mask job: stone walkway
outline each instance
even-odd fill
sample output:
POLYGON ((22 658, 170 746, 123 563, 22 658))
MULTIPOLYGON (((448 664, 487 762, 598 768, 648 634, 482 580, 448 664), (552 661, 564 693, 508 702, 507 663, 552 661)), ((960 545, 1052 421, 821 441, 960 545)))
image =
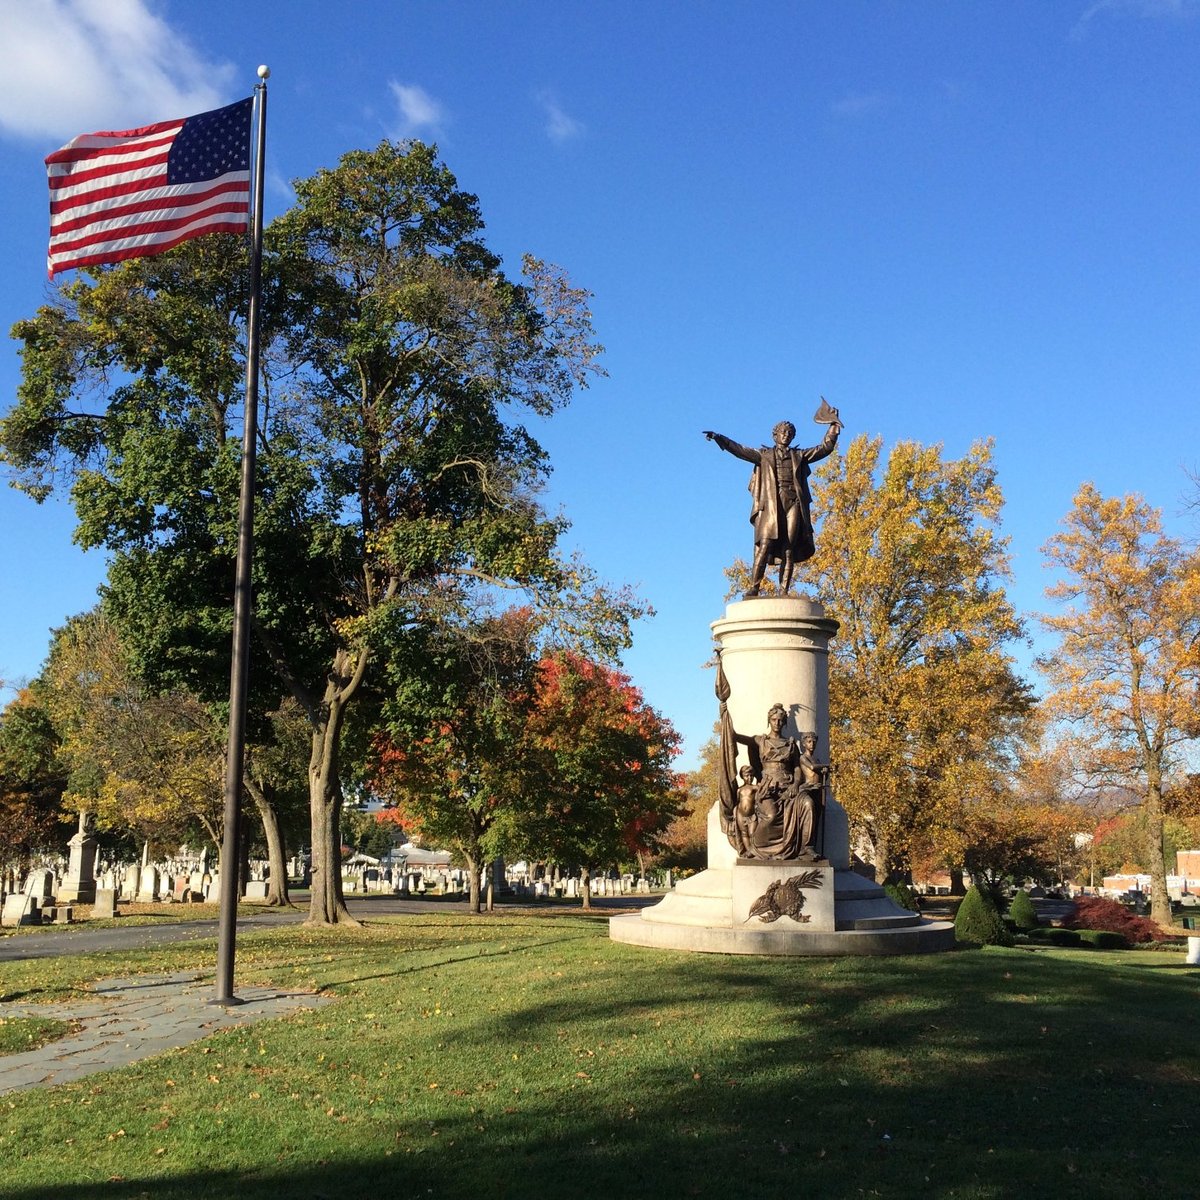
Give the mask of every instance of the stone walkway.
POLYGON ((33 1016, 76 1022, 83 1027, 75 1034, 32 1051, 0 1056, 0 1095, 27 1088, 68 1083, 110 1068, 122 1067, 203 1038, 212 1032, 327 1004, 332 997, 239 985, 237 995, 245 1003, 227 1008, 208 1003, 214 991, 212 973, 182 972, 176 974, 104 980, 92 986, 97 1000, 53 1005, 7 1003, 0 1007, 0 1015, 8 1019, 33 1016))

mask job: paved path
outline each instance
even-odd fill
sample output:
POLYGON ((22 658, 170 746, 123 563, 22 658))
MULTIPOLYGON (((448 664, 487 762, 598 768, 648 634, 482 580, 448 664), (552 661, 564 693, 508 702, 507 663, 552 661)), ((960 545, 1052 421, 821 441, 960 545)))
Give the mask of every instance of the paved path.
MULTIPOLYGON (((124 1066, 200 1039, 212 1032, 328 1003, 333 997, 238 985, 235 991, 242 1004, 228 1009, 209 1003, 213 993, 213 972, 190 972, 101 981, 92 986, 95 999, 61 1004, 0 1003, 0 1015, 8 1019, 26 1016, 47 1017, 79 1023, 79 1032, 30 1052, 0 1056, 0 1095, 28 1088, 68 1083, 100 1071, 124 1066)), ((118 926, 100 929, 54 928, 0 937, 0 961, 107 952, 216 937, 218 921, 209 919, 177 923, 118 926)), ((347 907, 359 919, 407 913, 463 911, 457 902, 409 900, 383 895, 351 898, 347 907)), ((307 915, 306 907, 292 910, 271 910, 238 919, 239 932, 299 923, 307 915)), ((638 906, 659 899, 655 897, 597 898, 594 902, 600 909, 638 906)), ((573 909, 504 905, 497 911, 513 913, 580 911, 573 909)))
POLYGON ((99 981, 93 988, 96 1000, 49 1005, 5 1003, 2 1010, 5 1017, 36 1016, 79 1022, 79 1032, 30 1052, 0 1056, 0 1095, 23 1089, 73 1082, 94 1073, 130 1064, 200 1039, 213 1032, 328 1003, 332 998, 304 992, 284 992, 277 989, 239 986, 236 993, 245 1003, 230 1009, 208 1003, 213 993, 212 973, 183 972, 174 974, 99 981))

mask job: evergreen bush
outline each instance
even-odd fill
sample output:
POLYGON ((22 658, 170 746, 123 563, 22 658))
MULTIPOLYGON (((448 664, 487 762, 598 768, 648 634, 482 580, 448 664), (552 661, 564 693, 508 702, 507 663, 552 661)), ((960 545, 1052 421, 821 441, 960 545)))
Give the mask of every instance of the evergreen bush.
POLYGON ((1098 949, 1112 950, 1117 949, 1128 949, 1129 943, 1122 934, 1106 930, 1082 929, 1077 931, 1080 938, 1083 943, 1098 949))
POLYGON ((955 932, 958 942, 1010 946, 1014 944, 1012 935, 1006 927, 989 893, 983 891, 973 884, 968 890, 958 910, 955 920, 955 932))
POLYGON ((888 883, 882 886, 885 893, 898 906, 913 912, 920 912, 919 905, 915 892, 907 883, 888 883))
POLYGON ((1010 903, 1008 917, 1017 929, 1023 931, 1038 928, 1041 924, 1034 905, 1030 897, 1026 891, 1022 889, 1016 892, 1010 903))
POLYGON ((1040 927, 1036 929, 1028 930, 1026 935, 1031 941, 1043 942, 1058 946, 1081 946, 1081 935, 1077 930, 1053 927, 1040 927))

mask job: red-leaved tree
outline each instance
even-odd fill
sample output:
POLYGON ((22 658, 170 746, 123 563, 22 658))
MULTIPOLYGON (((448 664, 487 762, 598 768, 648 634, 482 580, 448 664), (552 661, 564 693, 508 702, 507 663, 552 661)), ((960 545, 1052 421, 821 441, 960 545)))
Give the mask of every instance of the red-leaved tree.
POLYGON ((627 675, 569 652, 542 659, 538 669, 523 753, 523 769, 527 773, 530 810, 525 816, 522 839, 531 856, 581 868, 583 907, 589 908, 591 870, 652 851, 671 820, 685 805, 685 781, 671 766, 681 740, 668 720, 649 706, 627 675))

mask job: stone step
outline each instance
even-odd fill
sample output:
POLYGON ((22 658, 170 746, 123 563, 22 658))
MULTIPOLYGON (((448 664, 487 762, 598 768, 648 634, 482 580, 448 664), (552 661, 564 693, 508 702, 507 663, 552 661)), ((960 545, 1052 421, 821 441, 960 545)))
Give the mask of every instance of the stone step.
POLYGON ((839 913, 836 926, 838 930, 853 930, 864 931, 907 928, 921 924, 922 918, 917 914, 911 912, 904 915, 889 915, 843 919, 839 913))

